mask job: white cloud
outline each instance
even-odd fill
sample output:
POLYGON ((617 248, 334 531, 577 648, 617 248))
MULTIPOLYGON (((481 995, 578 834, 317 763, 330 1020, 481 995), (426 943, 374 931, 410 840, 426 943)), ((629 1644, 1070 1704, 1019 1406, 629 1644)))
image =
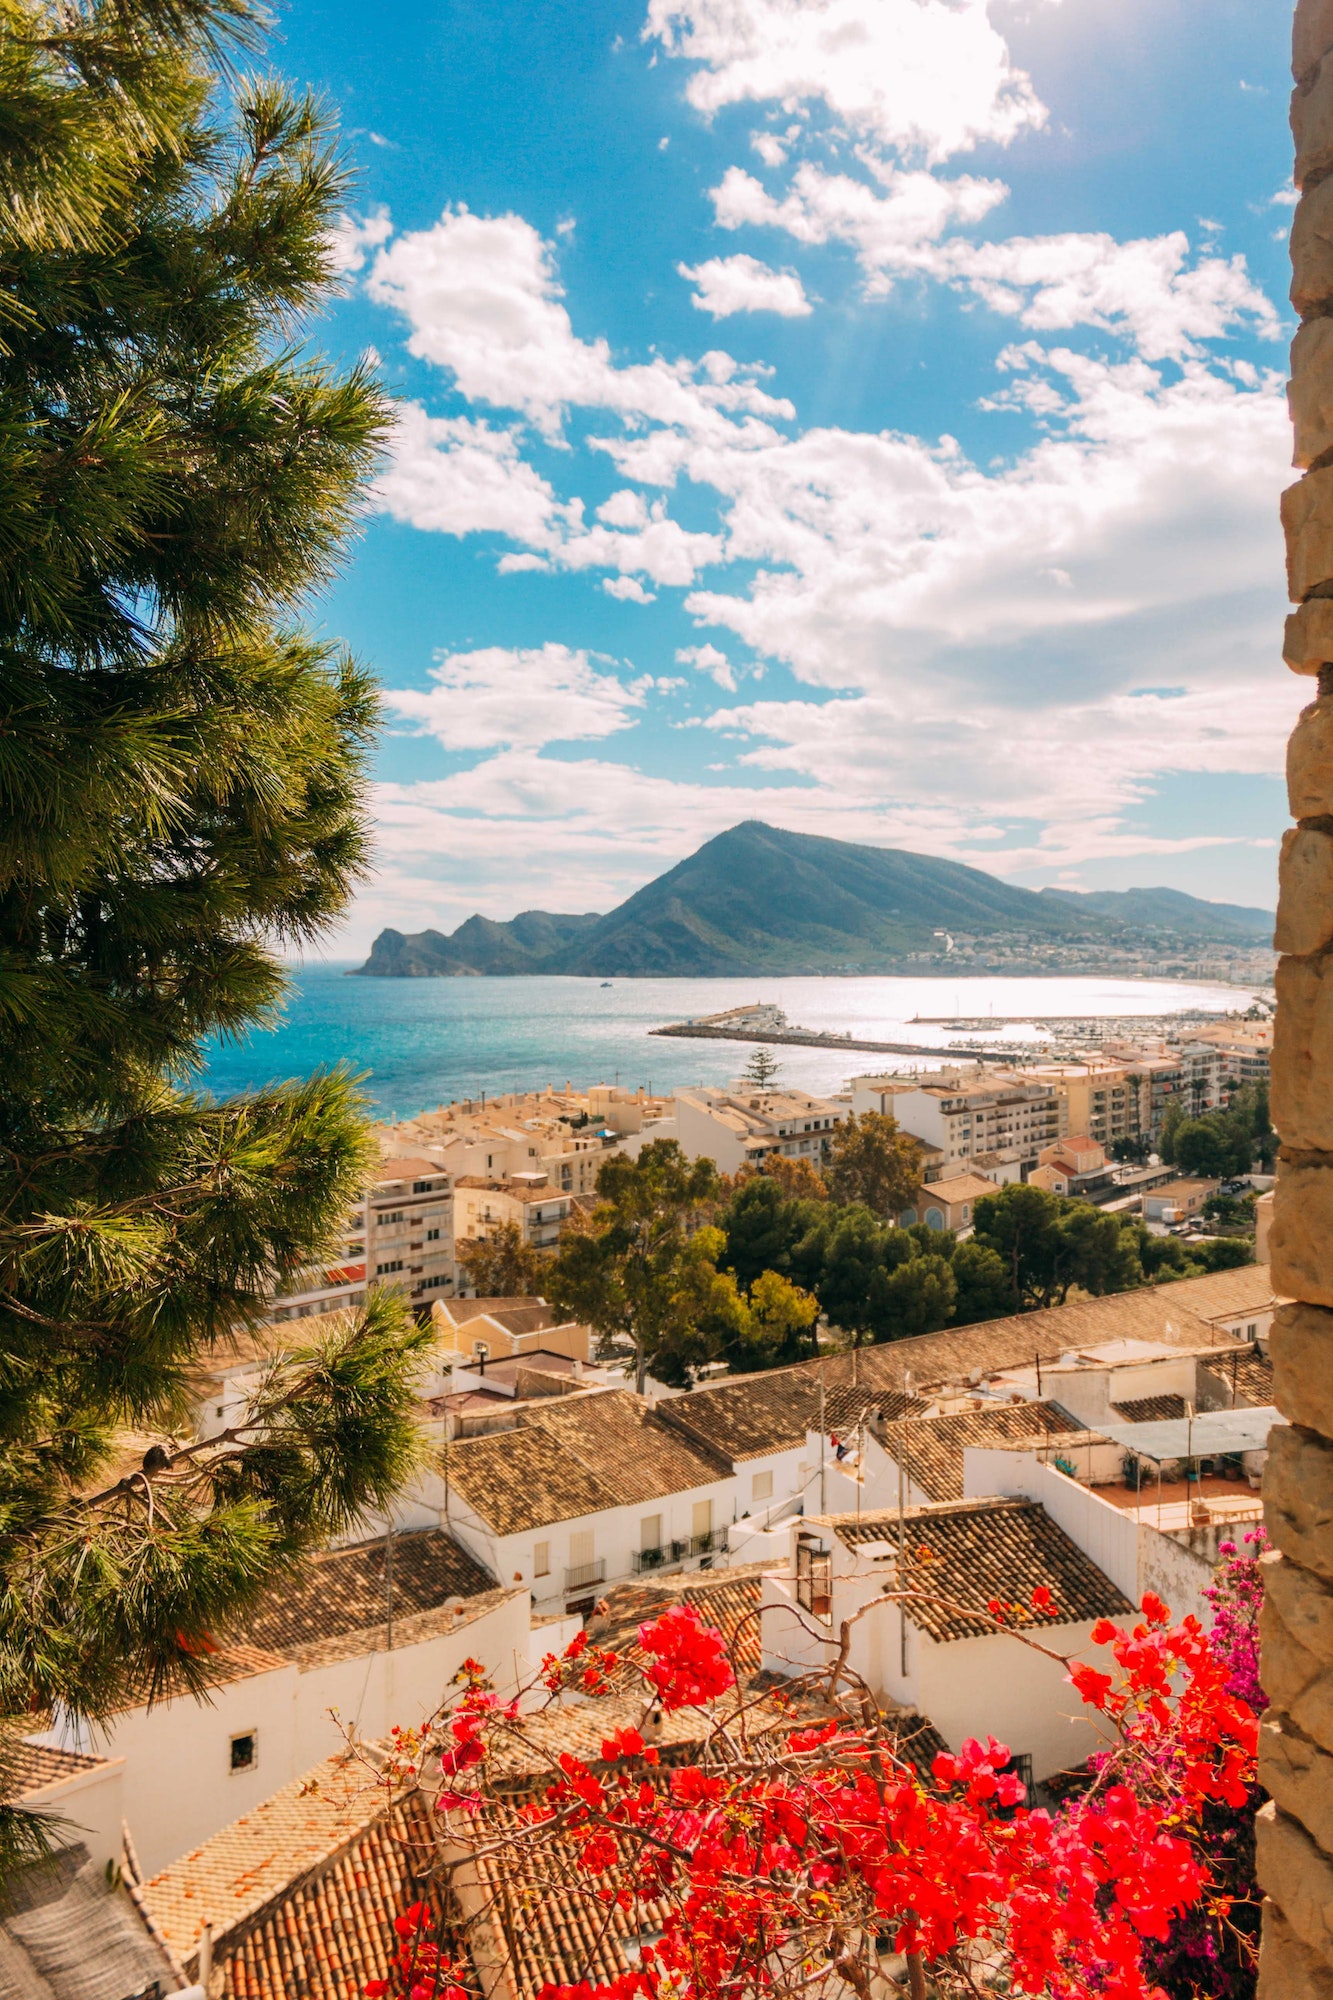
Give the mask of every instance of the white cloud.
POLYGON ((735 692, 737 686, 734 669, 726 654, 709 642, 701 645, 677 649, 675 656, 678 663, 690 665, 710 676, 718 686, 729 692, 735 692))
POLYGON ((768 394, 728 356, 718 357, 724 368, 655 358, 646 363, 617 366, 606 339, 583 341, 575 335, 556 274, 552 253, 537 231, 520 216, 480 217, 461 207, 447 210, 432 228, 400 236, 377 255, 365 287, 371 297, 407 319, 409 352, 448 370, 467 399, 522 412, 552 437, 558 437, 562 412, 572 406, 610 410, 625 417, 717 433, 737 414, 768 418, 793 416, 792 405, 768 394))
POLYGON ((778 200, 742 168, 732 166, 712 193, 716 219, 721 227, 772 226, 805 243, 843 242, 854 248, 866 274, 867 296, 884 296, 895 278, 919 273, 969 289, 995 311, 1015 316, 1034 330, 1051 331, 1091 325, 1122 332, 1149 361, 1197 354, 1200 341, 1221 339, 1243 323, 1264 338, 1278 338, 1282 324, 1272 304, 1249 276, 1244 257, 1206 254, 1190 264, 1190 244, 1182 231, 1121 243, 1106 233, 1088 232, 981 243, 945 235, 946 229, 981 221, 1009 192, 1002 183, 966 177, 945 180, 922 170, 879 169, 882 194, 867 182, 802 162, 786 194, 778 200))
POLYGON ((326 243, 335 274, 342 276, 358 274, 363 268, 370 254, 386 242, 392 233, 392 221, 388 210, 381 206, 365 216, 343 215, 328 232, 326 243))
POLYGON ((730 167, 712 194, 716 219, 720 227, 765 226, 777 228, 808 244, 842 241, 855 247, 866 272, 871 295, 884 295, 894 275, 931 269, 936 243, 950 225, 977 222, 1008 195, 1003 183, 966 176, 945 180, 923 170, 885 170, 880 177, 888 192, 882 195, 867 183, 844 174, 831 174, 807 161, 798 166, 787 194, 775 200, 754 177, 738 167, 730 167))
MULTIPOLYGON (((372 501, 395 518, 418 527, 454 535, 492 531, 537 548, 554 548, 570 510, 558 500, 548 484, 522 456, 515 432, 465 417, 433 418, 416 402, 399 403, 390 458, 372 488, 372 501)), ((517 563, 506 557, 509 569, 517 563)))
POLYGON ((647 591, 637 579, 631 576, 620 575, 603 578, 601 587, 605 593, 617 599, 642 604, 649 604, 656 601, 656 593, 647 591))
POLYGON ((696 267, 677 265, 678 273, 698 286, 691 303, 717 318, 744 312, 771 312, 785 317, 806 316, 813 310, 797 273, 789 269, 776 270, 751 256, 743 254, 707 260, 696 267))
POLYGON ((1006 143, 1023 131, 1044 125, 1047 115, 1025 73, 1013 65, 1003 38, 990 21, 987 0, 781 0, 650 0, 644 35, 657 38, 668 53, 699 65, 686 86, 688 100, 706 115, 738 102, 777 102, 789 109, 818 100, 842 126, 878 146, 916 152, 937 161, 986 141, 1006 143))
POLYGON ((549 642, 536 649, 487 648, 441 656, 431 670, 432 686, 426 690, 384 690, 383 699, 389 711, 417 724, 416 734, 433 736, 450 752, 511 748, 533 751, 548 743, 602 738, 633 724, 644 701, 644 684, 626 686, 614 674, 597 672, 585 651, 549 642))

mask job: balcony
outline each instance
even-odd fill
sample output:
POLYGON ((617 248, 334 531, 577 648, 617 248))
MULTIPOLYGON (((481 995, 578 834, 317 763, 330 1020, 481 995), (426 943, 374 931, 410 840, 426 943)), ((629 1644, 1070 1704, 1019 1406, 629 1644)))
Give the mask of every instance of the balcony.
POLYGON ((660 1569, 682 1558, 683 1544, 665 1544, 659 1547, 638 1550, 632 1553, 632 1570, 634 1574, 648 1573, 660 1569))
POLYGON ((722 1551, 727 1547, 727 1533, 725 1528, 717 1528, 706 1534, 691 1536, 686 1550, 692 1557, 722 1551))
POLYGON ((564 1573, 565 1581, 564 1586, 566 1593, 600 1584, 605 1580, 606 1564, 604 1557, 591 1562, 567 1568, 564 1573))

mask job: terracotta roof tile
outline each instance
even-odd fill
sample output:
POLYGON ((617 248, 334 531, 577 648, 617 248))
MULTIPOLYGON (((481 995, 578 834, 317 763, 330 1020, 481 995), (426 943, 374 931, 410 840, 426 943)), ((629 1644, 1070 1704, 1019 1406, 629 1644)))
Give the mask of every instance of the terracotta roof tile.
POLYGON ((391 1560, 386 1537, 312 1556, 297 1575, 272 1588, 249 1621, 247 1638, 264 1648, 293 1658, 344 1635, 382 1630, 387 1620, 391 1575, 394 1627, 418 1614, 496 1589, 495 1580, 444 1531, 436 1529, 393 1536, 391 1560))
POLYGON ((662 1422, 687 1433, 734 1462, 804 1445, 807 1431, 818 1428, 822 1377, 824 1421, 831 1429, 850 1429, 877 1408, 891 1421, 908 1409, 926 1407, 906 1400, 896 1386, 883 1382, 885 1349, 865 1349, 857 1355, 836 1355, 817 1361, 732 1379, 660 1402, 656 1411, 662 1422))
POLYGON ((1237 1404, 1266 1408, 1274 1403, 1273 1387, 1274 1379, 1272 1361, 1255 1348, 1240 1347, 1234 1354, 1223 1353, 1212 1357, 1206 1365, 1210 1373, 1221 1387, 1226 1405, 1230 1406, 1233 1387, 1237 1404))
MULTIPOLYGON (((1130 1602, 1037 1503, 1019 1499, 983 1499, 910 1510, 904 1517, 903 1537, 913 1579, 922 1589, 965 1606, 986 1604, 991 1598, 1027 1603, 1034 1588, 1042 1584, 1051 1590, 1057 1606, 1055 1614, 1034 1614, 1030 1623, 1036 1627, 1132 1614, 1130 1602)), ((910 1618, 933 1638, 942 1642, 989 1633, 988 1622, 924 1600, 913 1607, 910 1618)), ((897 1547, 899 1525, 896 1511, 873 1515, 828 1517, 828 1527, 850 1548, 873 1542, 897 1547)))
POLYGON ((50 1786, 58 1784, 85 1771, 98 1768, 106 1762, 104 1758, 22 1740, 12 1747, 10 1766, 13 1797, 22 1798, 50 1786))
POLYGON ((727 1570, 681 1573, 617 1585, 605 1593, 594 1616, 587 1623, 588 1636, 597 1646, 621 1652, 635 1647, 638 1627, 679 1602, 693 1606, 704 1621, 720 1630, 729 1643, 739 1634, 739 1652, 735 1663, 742 1677, 758 1672, 762 1651, 757 1613, 764 1565, 754 1564, 727 1570))
POLYGON ((217 1942, 251 1920, 305 1875, 340 1852, 384 1814, 386 1795, 366 1766, 340 1755, 327 1759, 140 1886, 145 1906, 177 1957, 185 1961, 195 1952, 203 1924, 211 1922, 217 1942))
POLYGON ((1176 1282, 1162 1288, 1163 1292, 1181 1300, 1191 1311, 1209 1320, 1238 1318, 1246 1314, 1258 1315, 1272 1307, 1275 1302, 1270 1266, 1256 1263, 1176 1282))
POLYGON ((1118 1417, 1126 1423, 1147 1422, 1162 1419, 1179 1419, 1186 1415, 1185 1398, 1181 1394, 1163 1393, 1130 1400, 1114 1405, 1118 1417))
POLYGON ((964 1454, 967 1446, 1006 1445, 1040 1435, 1082 1433, 1082 1428, 1058 1404, 1048 1401, 990 1406, 953 1415, 921 1418, 891 1428, 882 1439, 886 1450, 897 1464, 901 1453, 911 1479, 936 1503, 964 1498, 964 1454))
POLYGON ((504 1536, 617 1507, 621 1498, 554 1435, 537 1425, 452 1441, 447 1450, 447 1483, 497 1535, 504 1536))

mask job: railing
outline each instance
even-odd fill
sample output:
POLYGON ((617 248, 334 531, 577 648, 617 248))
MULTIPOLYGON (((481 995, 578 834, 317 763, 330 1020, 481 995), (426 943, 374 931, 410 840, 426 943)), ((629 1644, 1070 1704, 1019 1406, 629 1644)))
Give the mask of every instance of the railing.
POLYGON ((588 1563, 565 1569, 565 1588, 567 1592, 605 1581, 606 1563, 604 1557, 588 1563))
POLYGON ((727 1532, 725 1528, 718 1528, 705 1534, 692 1536, 687 1546, 689 1555, 699 1555, 724 1550, 727 1545, 727 1532))

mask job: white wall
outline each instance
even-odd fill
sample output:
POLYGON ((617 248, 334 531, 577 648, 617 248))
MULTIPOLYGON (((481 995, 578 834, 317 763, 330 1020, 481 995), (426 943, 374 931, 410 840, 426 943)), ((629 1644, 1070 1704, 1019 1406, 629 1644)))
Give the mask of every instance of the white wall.
MULTIPOLYGON (((88 1770, 76 1772, 64 1779, 23 1792, 22 1803, 29 1808, 52 1816, 56 1823, 52 1831, 57 1846, 84 1844, 94 1867, 101 1869, 109 1862, 120 1862, 122 1842, 124 1758, 112 1758, 88 1770)), ((49 1741, 49 1737, 28 1737, 31 1742, 49 1741)))
POLYGON ((527 1593, 515 1591, 482 1612, 424 1641, 301 1669, 292 1662, 221 1685, 202 1703, 186 1697, 124 1711, 98 1730, 66 1724, 40 1739, 122 1760, 114 1849, 119 1851, 119 1820, 124 1813, 144 1872, 154 1874, 338 1750, 344 1740, 343 1723, 368 1740, 385 1736, 393 1724, 418 1725, 443 1703, 465 1658, 475 1656, 492 1668, 502 1691, 526 1675, 531 1644, 527 1593), (253 1768, 235 1773, 230 1768, 231 1738, 251 1731, 257 1736, 257 1758, 253 1768))
POLYGON ((722 1172, 735 1173, 745 1163, 746 1155, 742 1135, 711 1116, 704 1104, 686 1096, 677 1096, 674 1101, 674 1120, 678 1142, 689 1159, 707 1157, 714 1160, 722 1172))
POLYGON ((521 1585, 531 1592, 534 1606, 541 1614, 562 1610, 567 1601, 635 1576, 634 1558, 643 1547, 644 1522, 659 1516, 661 1543, 688 1542, 694 1531, 694 1509, 697 1503, 710 1502, 713 1532, 729 1529, 737 1514, 739 1481, 728 1476, 693 1489, 638 1504, 559 1521, 507 1536, 497 1536, 453 1487, 449 1492, 448 1525, 459 1541, 505 1586, 521 1585), (592 1535, 592 1560, 605 1563, 603 1576, 594 1584, 565 1586, 565 1569, 575 1567, 573 1539, 588 1534, 592 1535), (550 1566, 547 1576, 536 1575, 535 1548, 545 1542, 550 1566))

